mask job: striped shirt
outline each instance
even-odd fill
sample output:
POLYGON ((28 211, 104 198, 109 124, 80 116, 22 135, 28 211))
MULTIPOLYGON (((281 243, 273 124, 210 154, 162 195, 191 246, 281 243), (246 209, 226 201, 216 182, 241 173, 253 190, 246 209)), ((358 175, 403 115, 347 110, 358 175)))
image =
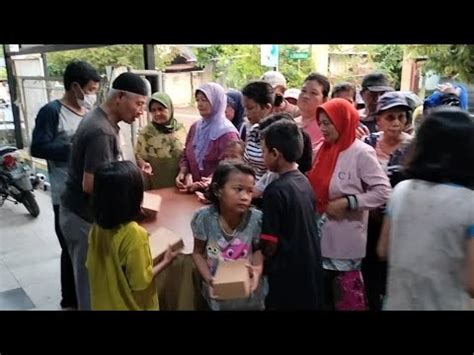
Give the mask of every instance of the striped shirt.
POLYGON ((259 128, 259 124, 257 123, 252 126, 252 128, 247 135, 247 140, 245 149, 244 154, 244 161, 248 164, 254 169, 256 176, 256 182, 264 175, 267 170, 267 168, 264 162, 262 148, 261 148, 259 128))

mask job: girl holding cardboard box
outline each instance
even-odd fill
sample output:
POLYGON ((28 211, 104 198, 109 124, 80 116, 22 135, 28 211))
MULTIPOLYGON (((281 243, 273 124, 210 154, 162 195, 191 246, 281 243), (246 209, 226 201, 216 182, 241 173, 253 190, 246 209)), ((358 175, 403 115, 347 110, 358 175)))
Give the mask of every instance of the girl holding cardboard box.
POLYGON ((261 279, 263 264, 263 259, 261 251, 255 251, 255 245, 258 245, 260 236, 262 212, 250 207, 255 183, 255 174, 251 166, 235 161, 223 161, 218 166, 213 176, 209 195, 212 205, 201 208, 195 214, 191 222, 191 226, 195 240, 193 258, 195 264, 203 280, 203 294, 211 310, 263 310, 266 285, 261 279))

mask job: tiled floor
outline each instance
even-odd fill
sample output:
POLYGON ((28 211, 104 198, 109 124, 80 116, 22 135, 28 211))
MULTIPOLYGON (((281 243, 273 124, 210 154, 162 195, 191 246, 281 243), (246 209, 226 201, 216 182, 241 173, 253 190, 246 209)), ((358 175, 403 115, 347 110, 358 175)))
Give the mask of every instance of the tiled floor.
POLYGON ((31 309, 35 307, 32 301, 23 288, 16 288, 5 291, 0 294, 0 309, 5 310, 14 310, 31 309))
POLYGON ((7 200, 0 210, 0 309, 19 310, 37 309, 42 310, 55 310, 60 309, 60 247, 54 231, 54 217, 49 192, 35 190, 35 195, 41 210, 40 214, 36 219, 30 216, 23 205, 15 205, 7 200))

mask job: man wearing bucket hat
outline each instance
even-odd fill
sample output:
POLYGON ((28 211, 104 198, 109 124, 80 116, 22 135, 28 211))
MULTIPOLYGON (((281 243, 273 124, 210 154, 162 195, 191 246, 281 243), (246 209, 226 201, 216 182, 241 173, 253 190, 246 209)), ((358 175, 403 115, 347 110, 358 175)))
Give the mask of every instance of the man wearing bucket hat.
MULTIPOLYGON (((374 147, 379 162, 389 178, 392 187, 405 178, 401 166, 408 147, 413 137, 404 131, 408 123, 408 118, 412 108, 408 99, 406 93, 392 91, 384 94, 378 98, 375 112, 378 131, 369 135, 365 142, 374 147)), ((382 306, 382 301, 386 291, 387 265, 385 261, 380 261, 376 253, 376 249, 381 229, 384 212, 383 207, 370 211, 369 217, 366 252, 366 256, 362 263, 362 271, 370 310, 380 310, 382 306)))

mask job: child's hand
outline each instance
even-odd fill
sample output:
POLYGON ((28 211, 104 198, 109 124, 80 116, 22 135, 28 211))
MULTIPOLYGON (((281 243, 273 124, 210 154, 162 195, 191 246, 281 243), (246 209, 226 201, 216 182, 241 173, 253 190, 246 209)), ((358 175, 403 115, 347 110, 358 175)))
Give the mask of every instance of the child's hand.
POLYGON ((219 298, 214 292, 213 281, 215 281, 211 278, 208 282, 209 292, 209 297, 212 299, 218 300, 219 298))
POLYGON ((180 251, 179 250, 175 251, 172 250, 171 246, 168 246, 168 248, 165 253, 164 257, 164 261, 167 265, 168 264, 178 255, 180 251))
POLYGON ((251 282, 250 285, 250 293, 253 293, 258 287, 260 280, 260 279, 262 272, 262 266, 257 266, 249 264, 246 264, 247 269, 248 269, 251 282))

